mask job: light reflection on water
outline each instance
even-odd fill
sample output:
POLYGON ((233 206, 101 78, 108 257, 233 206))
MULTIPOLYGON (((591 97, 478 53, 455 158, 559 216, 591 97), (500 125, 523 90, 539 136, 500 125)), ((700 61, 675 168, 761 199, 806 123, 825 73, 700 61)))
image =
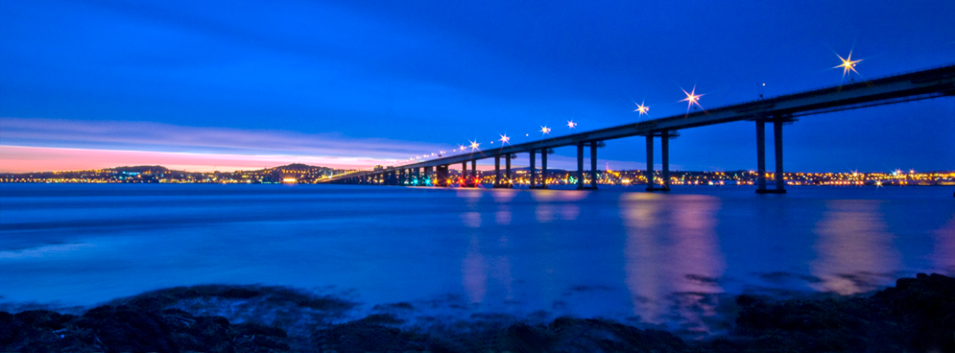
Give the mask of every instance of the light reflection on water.
POLYGON ((810 285, 817 290, 849 295, 877 289, 879 283, 894 279, 900 268, 900 255, 893 243, 893 236, 886 231, 887 226, 883 220, 884 215, 880 211, 880 200, 833 200, 826 202, 826 210, 815 231, 817 238, 815 248, 818 257, 811 263, 812 273, 822 281, 810 285))
POLYGON ((953 214, 951 219, 947 223, 947 224, 935 232, 935 250, 932 255, 933 262, 937 270, 941 272, 951 273, 955 273, 955 214, 953 214))
POLYGON ((711 333, 725 299, 742 292, 777 293, 826 291, 843 294, 859 293, 892 284, 898 276, 930 271, 952 274, 955 268, 955 208, 950 188, 792 188, 788 195, 757 195, 749 188, 683 187, 665 195, 606 188, 593 192, 558 190, 455 189, 332 186, 108 185, 0 185, 0 198, 0 302, 58 302, 62 305, 89 305, 158 288, 211 283, 283 285, 306 289, 332 287, 356 292, 366 311, 378 303, 412 302, 425 316, 444 309, 465 316, 473 312, 604 317, 691 332, 711 333))
POLYGON ((715 215, 720 207, 720 200, 716 197, 700 195, 679 195, 665 196, 656 194, 626 193, 621 195, 621 212, 626 225, 627 240, 624 250, 626 261, 626 285, 632 296, 633 313, 647 323, 660 324, 671 323, 689 331, 710 332, 709 328, 701 317, 716 315, 716 298, 710 294, 723 292, 718 282, 725 267, 715 233, 715 215), (675 197, 681 201, 672 202, 675 197))

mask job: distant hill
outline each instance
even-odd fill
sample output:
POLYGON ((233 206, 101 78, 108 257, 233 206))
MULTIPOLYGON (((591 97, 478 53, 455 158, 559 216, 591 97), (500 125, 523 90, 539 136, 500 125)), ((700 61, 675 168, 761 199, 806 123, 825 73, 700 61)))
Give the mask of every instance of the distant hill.
POLYGON ((110 168, 106 169, 121 172, 135 172, 142 173, 148 171, 152 173, 160 173, 170 171, 166 167, 160 166, 125 166, 110 168))

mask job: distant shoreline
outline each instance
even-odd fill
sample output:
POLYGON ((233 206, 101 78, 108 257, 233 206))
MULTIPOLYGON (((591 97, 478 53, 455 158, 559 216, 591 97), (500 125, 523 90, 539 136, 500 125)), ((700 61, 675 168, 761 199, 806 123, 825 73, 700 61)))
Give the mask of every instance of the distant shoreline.
MULTIPOLYGON (((0 183, 26 183, 37 184, 56 183, 79 184, 109 183, 210 184, 319 184, 348 171, 304 164, 292 164, 273 168, 230 172, 191 172, 171 170, 161 166, 143 166, 121 167, 97 170, 25 173, 0 173, 0 183)), ((896 170, 888 173, 832 172, 820 173, 786 172, 784 176, 787 186, 955 186, 955 171, 941 171, 923 172, 896 170)), ((759 177, 755 171, 739 170, 726 172, 718 171, 670 171, 668 185, 731 186, 755 186, 759 177)), ((628 170, 620 171, 605 170, 597 172, 597 185, 647 186, 647 176, 644 170, 628 170)), ((557 187, 576 184, 577 172, 558 169, 551 169, 546 172, 547 185, 557 187)), ((511 180, 514 185, 519 187, 526 183, 529 176, 528 168, 513 168, 511 180)), ((412 173, 402 180, 409 186, 429 184, 426 175, 412 173)), ((492 185, 496 179, 493 171, 478 171, 479 184, 492 185)), ((362 184, 385 184, 384 180, 371 178, 362 184)), ((662 184, 663 175, 659 171, 654 174, 655 184, 662 184)), ((453 169, 448 176, 455 179, 461 174, 453 169)), ((766 180, 774 180, 774 173, 766 172, 766 180)))

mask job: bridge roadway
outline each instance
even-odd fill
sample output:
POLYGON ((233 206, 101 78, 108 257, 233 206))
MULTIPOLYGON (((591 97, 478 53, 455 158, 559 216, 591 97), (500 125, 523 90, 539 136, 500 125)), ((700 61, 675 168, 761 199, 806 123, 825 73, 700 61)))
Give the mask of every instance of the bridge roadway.
POLYGON ((454 182, 448 172, 450 164, 462 163, 462 176, 472 176, 463 180, 464 185, 473 185, 477 181, 476 161, 480 159, 495 158, 495 187, 511 187, 510 159, 517 153, 530 153, 530 188, 546 188, 547 153, 555 147, 577 146, 577 189, 596 189, 597 171, 597 148, 602 141, 637 136, 646 137, 648 191, 669 191, 669 139, 678 136, 678 130, 746 120, 755 122, 757 135, 758 193, 785 193, 785 183, 783 179, 782 126, 802 116, 955 95, 955 64, 931 69, 906 73, 821 89, 786 95, 684 114, 534 141, 433 159, 370 171, 354 172, 338 175, 323 181, 329 183, 370 183, 392 185, 431 185, 446 186, 454 182), (768 121, 773 124, 775 161, 775 189, 766 188, 765 157, 765 125, 768 121), (654 138, 661 139, 662 176, 659 187, 655 187, 653 160, 654 138), (585 185, 584 146, 589 146, 590 157, 589 186, 585 185), (540 152, 542 172, 538 173, 535 159, 540 152), (502 176, 500 161, 503 156, 506 166, 502 176), (471 173, 466 172, 468 161, 471 165, 471 173))

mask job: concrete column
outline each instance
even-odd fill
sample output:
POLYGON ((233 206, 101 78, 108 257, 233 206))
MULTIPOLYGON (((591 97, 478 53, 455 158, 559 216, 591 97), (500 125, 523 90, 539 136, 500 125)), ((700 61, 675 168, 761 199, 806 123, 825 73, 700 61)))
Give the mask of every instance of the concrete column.
POLYGON ((500 155, 496 155, 494 158, 494 177, 493 186, 495 187, 499 187, 501 182, 500 160, 500 155))
POLYGON ((584 143, 578 143, 577 146, 577 189, 584 189, 583 179, 584 173, 583 169, 584 149, 584 143))
POLYGON ((595 189, 597 188, 597 146, 598 142, 593 140, 590 144, 591 160, 591 187, 595 189))
POLYGON ((465 183, 466 185, 467 173, 467 161, 462 162, 461 178, 460 183, 465 183))
POLYGON ((783 158, 782 141, 783 137, 782 132, 783 121, 778 117, 774 122, 774 144, 776 170, 775 174, 776 190, 779 193, 785 193, 785 184, 783 168, 783 158))
POLYGON ((766 190, 765 169, 765 121, 757 119, 756 122, 756 131, 757 153, 757 192, 761 192, 766 190))
POLYGON ((652 132, 646 136, 646 159, 647 169, 646 173, 647 183, 647 191, 654 191, 654 176, 653 153, 653 136, 652 132))
POLYGON ((668 191, 670 190, 669 155, 669 130, 664 130, 661 134, 661 142, 662 164, 663 181, 661 186, 663 190, 668 191))
POLYGON ((471 161, 471 166, 472 176, 476 179, 477 179, 479 175, 476 166, 476 159, 471 161))
POLYGON ((541 154, 541 181, 540 188, 547 189, 547 179, 546 181, 547 173, 547 156, 548 148, 543 148, 541 154))
POLYGON ((506 182, 508 187, 512 187, 512 183, 511 164, 511 154, 507 154, 505 157, 505 176, 506 182))
POLYGON ((529 187, 534 188, 536 184, 536 155, 537 151, 532 149, 530 152, 530 178, 529 187))
POLYGON ((431 183, 434 185, 439 186, 446 187, 450 184, 449 169, 449 165, 441 165, 436 167, 436 180, 431 183))

